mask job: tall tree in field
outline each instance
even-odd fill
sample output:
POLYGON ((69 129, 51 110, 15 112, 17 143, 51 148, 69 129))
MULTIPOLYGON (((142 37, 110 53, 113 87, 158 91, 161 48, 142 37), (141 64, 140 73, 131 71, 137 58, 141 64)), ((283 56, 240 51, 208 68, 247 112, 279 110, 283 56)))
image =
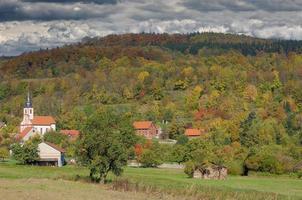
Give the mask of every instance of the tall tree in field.
POLYGON ((79 142, 76 154, 80 163, 88 167, 90 171, 90 177, 92 181, 97 182, 103 181, 105 184, 107 176, 110 171, 117 176, 121 175, 123 168, 127 163, 128 156, 131 148, 136 142, 136 137, 129 118, 120 115, 111 110, 101 110, 96 112, 88 118, 83 127, 82 133, 80 136, 79 142))

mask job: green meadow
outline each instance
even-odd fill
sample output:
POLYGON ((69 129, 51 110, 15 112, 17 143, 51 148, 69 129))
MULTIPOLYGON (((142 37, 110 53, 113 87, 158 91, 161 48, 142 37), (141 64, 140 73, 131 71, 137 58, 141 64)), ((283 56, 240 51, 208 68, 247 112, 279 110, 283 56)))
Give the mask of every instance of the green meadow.
MULTIPOLYGON (((134 168, 126 167, 122 176, 118 178, 110 176, 111 181, 106 186, 98 184, 99 190, 95 189, 96 185, 88 182, 88 169, 71 166, 66 166, 61 168, 49 167, 24 166, 13 163, 0 163, 0 192, 4 194, 3 187, 13 191, 14 187, 6 186, 10 183, 18 182, 19 186, 18 191, 22 193, 22 188, 28 188, 21 183, 30 180, 35 180, 32 184, 34 189, 36 181, 43 180, 43 188, 40 189, 48 192, 52 189, 59 188, 59 184, 63 186, 60 190, 61 193, 68 192, 72 185, 77 184, 78 190, 85 189, 85 191, 81 191, 86 199, 93 199, 92 192, 98 191, 99 194, 102 190, 108 196, 113 195, 112 199, 118 199, 115 195, 122 191, 126 192, 126 196, 130 198, 133 192, 140 194, 141 199, 151 199, 159 194, 163 194, 161 199, 177 199, 182 197, 185 199, 302 199, 302 180, 283 176, 275 176, 271 177, 265 176, 254 176, 248 177, 234 176, 230 176, 225 180, 211 180, 189 179, 181 170, 173 169, 134 168), (63 185, 62 181, 66 181, 63 185), (66 191, 63 187, 67 187, 66 191), (91 192, 89 191, 91 186, 91 192), (87 191, 87 197, 85 192, 87 191)), ((95 194, 94 196, 98 196, 96 199, 103 199, 95 194)), ((40 193, 33 189, 34 193, 40 193)))

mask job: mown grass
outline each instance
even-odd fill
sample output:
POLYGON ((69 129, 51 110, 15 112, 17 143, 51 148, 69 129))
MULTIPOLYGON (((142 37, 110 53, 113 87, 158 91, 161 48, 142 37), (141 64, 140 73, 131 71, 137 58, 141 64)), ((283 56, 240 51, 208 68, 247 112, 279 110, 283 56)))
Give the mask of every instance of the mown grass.
MULTIPOLYGON (((302 199, 302 180, 286 177, 258 177, 254 176, 250 177, 229 176, 227 180, 210 180, 190 179, 180 170, 140 168, 132 168, 126 167, 123 175, 121 178, 117 178, 111 175, 110 177, 113 182, 111 185, 115 185, 114 189, 132 191, 138 191, 160 193, 168 193, 180 196, 182 195, 187 197, 190 196, 196 197, 196 199, 302 199)), ((89 173, 87 169, 73 166, 66 166, 61 168, 49 167, 24 166, 13 163, 6 163, 4 164, 0 164, 0 179, 29 179, 29 178, 44 179, 86 180, 89 173)))
POLYGON ((258 177, 254 176, 252 177, 230 176, 225 180, 212 180, 190 179, 180 170, 155 169, 133 168, 127 168, 123 177, 127 177, 131 181, 167 189, 188 190, 191 188, 205 193, 218 191, 225 195, 232 193, 231 195, 239 195, 243 193, 248 194, 252 200, 255 194, 258 198, 265 197, 262 199, 269 199, 268 197, 280 199, 302 199, 302 180, 286 177, 258 177))

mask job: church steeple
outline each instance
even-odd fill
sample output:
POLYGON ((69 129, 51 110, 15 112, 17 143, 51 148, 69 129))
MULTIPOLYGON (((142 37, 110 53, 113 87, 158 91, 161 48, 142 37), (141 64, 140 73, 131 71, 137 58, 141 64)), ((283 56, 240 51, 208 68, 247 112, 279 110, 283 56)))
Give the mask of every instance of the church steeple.
POLYGON ((32 103, 32 100, 29 92, 28 92, 26 101, 24 109, 24 114, 23 112, 24 116, 23 119, 32 120, 33 120, 34 116, 34 111, 32 103))
POLYGON ((30 94, 28 91, 26 103, 25 106, 25 108, 32 108, 32 101, 30 95, 30 94))

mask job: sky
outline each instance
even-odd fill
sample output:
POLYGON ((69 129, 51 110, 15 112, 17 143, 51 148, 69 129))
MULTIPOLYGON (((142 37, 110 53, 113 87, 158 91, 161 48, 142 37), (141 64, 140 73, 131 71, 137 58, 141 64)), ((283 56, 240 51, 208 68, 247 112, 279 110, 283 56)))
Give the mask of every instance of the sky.
POLYGON ((272 38, 302 40, 302 0, 85 0, 0 0, 0 56, 11 56, 18 55, 24 52, 33 51, 41 49, 50 48, 78 42, 87 37, 101 37, 110 34, 135 33, 145 32, 168 33, 209 32, 217 32, 242 34, 262 38, 272 38))

